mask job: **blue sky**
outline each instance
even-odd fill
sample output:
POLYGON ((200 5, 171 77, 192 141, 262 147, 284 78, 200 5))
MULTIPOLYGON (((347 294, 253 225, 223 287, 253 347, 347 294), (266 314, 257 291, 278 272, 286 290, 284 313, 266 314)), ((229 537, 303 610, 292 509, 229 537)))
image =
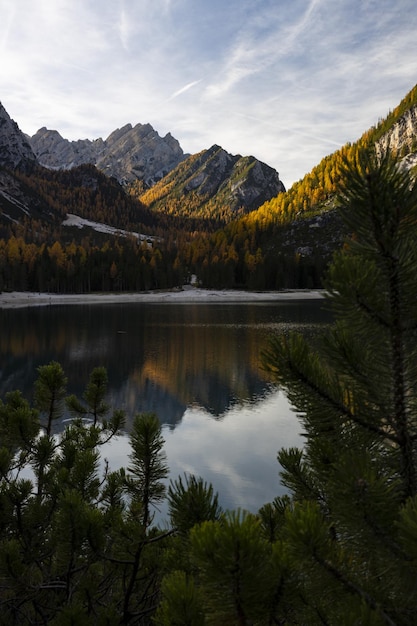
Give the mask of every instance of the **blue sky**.
POLYGON ((185 152, 196 153, 216 143, 233 154, 253 155, 277 169, 287 189, 326 156, 348 141, 355 141, 363 132, 394 108, 417 82, 417 9, 413 0, 0 0, 0 101, 22 130, 31 135, 43 126, 57 130, 68 139, 107 137, 113 130, 129 123, 149 123, 163 136, 169 131, 180 143, 185 152))

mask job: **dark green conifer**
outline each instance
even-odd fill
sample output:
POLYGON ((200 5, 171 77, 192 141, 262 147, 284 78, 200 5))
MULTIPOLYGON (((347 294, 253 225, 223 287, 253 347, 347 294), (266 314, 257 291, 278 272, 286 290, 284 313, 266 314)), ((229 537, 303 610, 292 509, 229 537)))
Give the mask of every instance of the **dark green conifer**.
POLYGON ((287 393, 300 418, 305 436, 304 450, 284 450, 279 453, 283 482, 292 494, 294 506, 286 508, 286 543, 295 571, 299 572, 300 618, 310 624, 413 624, 417 610, 417 562, 412 555, 415 544, 417 479, 417 185, 389 154, 379 157, 361 152, 355 163, 344 168, 343 188, 339 196, 340 212, 352 235, 331 266, 327 281, 328 299, 336 321, 320 340, 309 341, 298 335, 276 337, 264 356, 266 365, 287 393))

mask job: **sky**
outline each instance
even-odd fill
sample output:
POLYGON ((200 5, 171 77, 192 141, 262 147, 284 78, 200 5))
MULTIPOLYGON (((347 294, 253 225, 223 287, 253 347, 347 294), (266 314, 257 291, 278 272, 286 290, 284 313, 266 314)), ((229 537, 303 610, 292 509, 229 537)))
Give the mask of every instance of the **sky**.
POLYGON ((31 135, 44 126, 71 140, 105 138, 114 130, 128 124, 150 124, 162 137, 170 132, 179 142, 185 153, 195 153, 217 144, 232 154, 252 155, 276 169, 287 189, 312 169, 325 156, 360 137, 363 132, 385 117, 417 83, 417 12, 414 0, 0 0, 0 101, 23 132, 31 135))

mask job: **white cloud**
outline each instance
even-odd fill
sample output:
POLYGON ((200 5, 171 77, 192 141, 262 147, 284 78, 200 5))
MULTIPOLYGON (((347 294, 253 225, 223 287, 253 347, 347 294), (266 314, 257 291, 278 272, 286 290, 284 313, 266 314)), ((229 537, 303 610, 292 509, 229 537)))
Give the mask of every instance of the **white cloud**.
POLYGON ((168 100, 172 100, 176 98, 195 86, 201 82, 201 79, 199 79, 186 84, 186 85, 182 87, 176 91, 170 96, 168 100))
POLYGON ((131 34, 131 27, 129 19, 128 14, 125 7, 123 1, 121 4, 118 24, 118 28, 120 40, 123 47, 126 52, 128 51, 129 47, 129 42, 131 34))
POLYGON ((255 512, 264 504, 274 498, 279 491, 278 476, 280 467, 276 459, 279 448, 301 445, 300 425, 283 394, 278 391, 268 395, 257 404, 243 405, 230 408, 220 419, 215 420, 204 410, 197 407, 187 409, 175 430, 164 430, 165 447, 171 471, 171 475, 174 479, 185 472, 201 476, 218 491, 223 506, 230 508, 245 507, 255 512))

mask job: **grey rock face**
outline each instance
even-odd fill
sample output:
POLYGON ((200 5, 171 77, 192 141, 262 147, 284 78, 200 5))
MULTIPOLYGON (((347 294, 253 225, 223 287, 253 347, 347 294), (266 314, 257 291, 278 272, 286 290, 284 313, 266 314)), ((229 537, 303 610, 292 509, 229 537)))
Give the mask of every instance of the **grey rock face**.
POLYGON ((41 128, 29 141, 40 164, 53 169, 69 169, 75 166, 88 163, 92 164, 109 176, 114 176, 120 182, 125 183, 143 179, 146 185, 151 186, 165 175, 184 159, 184 153, 177 140, 168 133, 164 138, 160 137, 150 124, 138 124, 133 127, 128 124, 112 132, 106 140, 100 138, 92 141, 88 139, 72 141, 63 138, 57 131, 41 128))
POLYGON ((389 149, 393 150, 399 154, 409 153, 402 159, 402 165, 408 169, 412 167, 416 164, 417 156, 416 152, 417 130, 417 106, 413 106, 404 113, 400 118, 379 140, 376 144, 376 149, 377 153, 382 153, 389 149))
POLYGON ((233 199, 232 204, 237 207, 242 206, 250 210, 257 208, 266 201, 285 191, 285 186, 279 178, 278 172, 266 164, 252 157, 241 157, 235 164, 229 185, 230 194, 233 199))
POLYGON ((13 169, 34 161, 36 158, 23 132, 19 128, 17 124, 12 120, 0 102, 0 165, 13 169))
POLYGON ((51 169, 70 169, 73 167, 85 164, 94 164, 100 153, 104 148, 104 142, 100 139, 93 141, 87 140, 69 141, 63 138, 57 130, 49 130, 45 127, 41 127, 33 137, 28 139, 40 164, 51 169))
MULTIPOLYGON (((183 193, 193 191, 202 196, 212 197, 216 196, 233 209, 243 208, 249 211, 257 208, 266 201, 286 190, 276 170, 252 156, 231 155, 219 146, 215 145, 195 157, 191 157, 181 166, 182 170, 189 162, 190 166, 183 175, 183 193)), ((179 170, 175 170, 171 175, 176 176, 179 170)))

